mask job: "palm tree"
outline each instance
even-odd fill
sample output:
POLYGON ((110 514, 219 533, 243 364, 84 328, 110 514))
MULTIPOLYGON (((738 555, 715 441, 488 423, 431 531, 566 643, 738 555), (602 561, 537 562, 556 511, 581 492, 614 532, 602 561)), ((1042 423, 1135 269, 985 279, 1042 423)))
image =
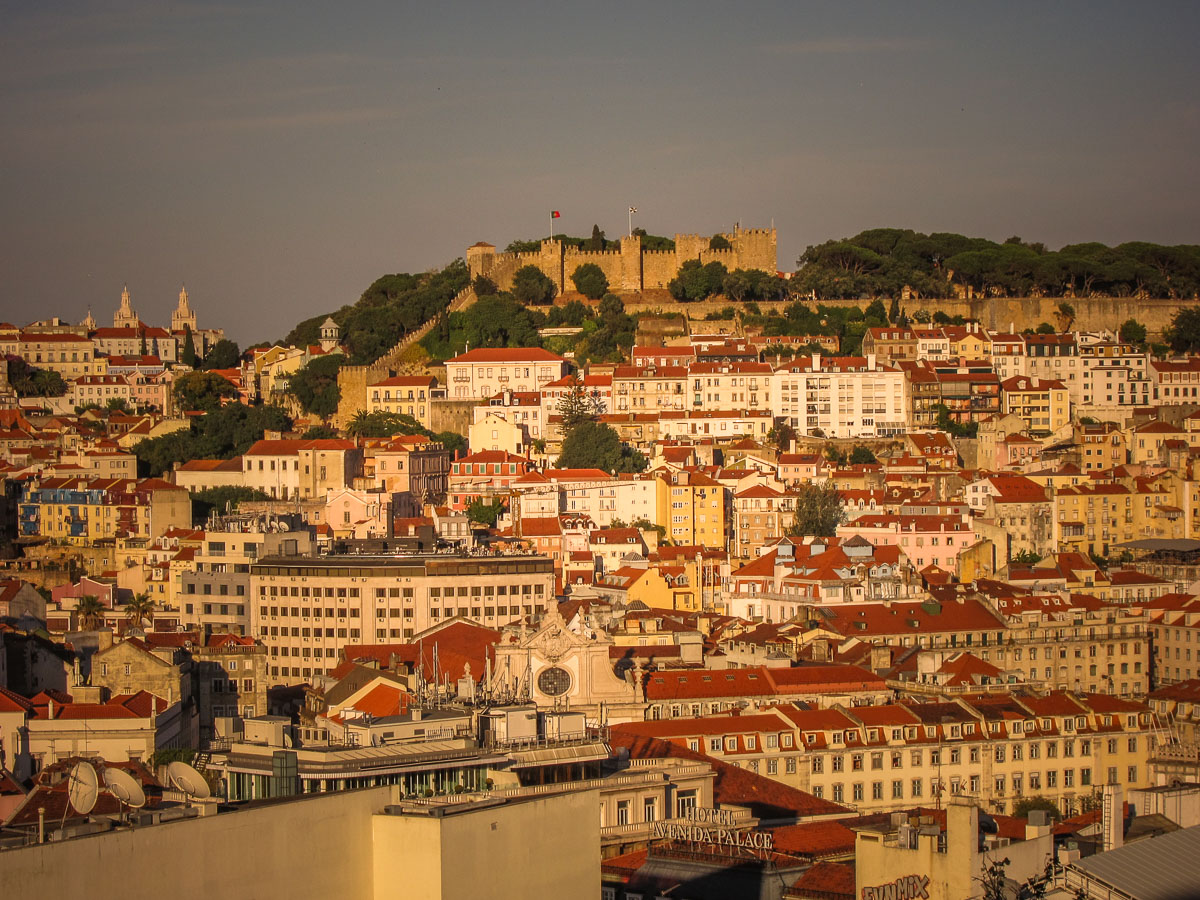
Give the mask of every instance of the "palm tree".
POLYGON ((95 595, 83 595, 78 599, 76 607, 77 623, 81 630, 93 630, 103 621, 104 613, 106 608, 95 595))
POLYGON ((128 619, 131 624, 139 627, 148 620, 150 625, 153 625, 156 602, 148 593, 138 593, 126 604, 125 611, 128 619))

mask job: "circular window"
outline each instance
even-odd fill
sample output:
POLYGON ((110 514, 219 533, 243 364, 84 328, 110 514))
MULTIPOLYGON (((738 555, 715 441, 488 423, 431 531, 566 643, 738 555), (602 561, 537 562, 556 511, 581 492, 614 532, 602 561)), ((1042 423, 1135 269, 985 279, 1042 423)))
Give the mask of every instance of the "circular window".
POLYGON ((566 693, 570 689, 571 683, 571 677, 568 671, 560 667, 552 667, 544 670, 539 674, 537 682, 539 690, 549 696, 559 696, 566 693))

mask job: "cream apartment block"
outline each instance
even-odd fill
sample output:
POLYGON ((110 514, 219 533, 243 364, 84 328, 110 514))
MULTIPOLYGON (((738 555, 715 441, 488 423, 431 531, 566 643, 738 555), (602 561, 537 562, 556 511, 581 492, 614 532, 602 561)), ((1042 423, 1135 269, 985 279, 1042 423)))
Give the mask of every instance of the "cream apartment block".
POLYGON ((473 557, 443 554, 413 557, 266 557, 250 567, 251 633, 269 647, 271 676, 289 684, 305 682, 336 667, 341 649, 350 644, 399 643, 457 615, 494 628, 529 615, 537 616, 555 601, 553 560, 539 556, 473 557))
POLYGON ((605 528, 617 520, 629 523, 643 519, 658 523, 666 511, 667 487, 663 478, 656 474, 608 476, 598 470, 587 474, 588 469, 577 475, 578 470, 550 470, 542 473, 532 473, 513 482, 512 489, 519 493, 519 515, 537 517, 563 515, 589 517, 596 527, 605 528))
POLYGON ((35 368, 53 370, 69 380, 88 375, 103 375, 107 370, 107 359, 98 356, 92 340, 82 335, 62 333, 21 332, 14 352, 35 368))
POLYGON ((437 379, 430 376, 405 376, 401 375, 388 378, 368 385, 366 406, 367 412, 379 412, 406 415, 414 419, 427 429, 430 425, 430 413, 433 390, 437 387, 437 379))
POLYGON ((567 373, 567 363, 565 359, 540 348, 481 348, 466 352, 446 362, 448 396, 453 399, 485 400, 504 390, 521 391, 537 391, 545 385, 563 378, 567 373))
POLYGON ((773 426, 774 417, 770 409, 749 409, 697 408, 680 412, 664 411, 659 413, 659 438, 664 439, 679 438, 683 437, 729 439, 741 437, 750 437, 762 442, 773 426))
POLYGON ((1147 759, 1156 739, 1149 709, 1143 704, 1105 696, 1054 693, 1044 697, 1020 697, 1003 693, 954 701, 802 710, 784 706, 759 714, 668 720, 622 725, 621 730, 667 740, 868 814, 944 802, 950 796, 973 797, 994 813, 1011 813, 1020 798, 1037 795, 1048 797, 1069 813, 1106 783, 1121 784, 1126 790, 1151 784, 1147 759))
POLYGON ((329 490, 349 487, 362 470, 363 451, 352 441, 336 439, 303 440, 281 439, 265 439, 256 442, 242 457, 244 487, 262 491, 271 497, 285 500, 324 498, 329 490))
POLYGON ((688 379, 691 403, 694 408, 714 410, 753 410, 766 409, 769 404, 773 370, 769 364, 753 362, 695 362, 688 367, 688 379))
POLYGON ((771 392, 770 407, 776 415, 786 417, 793 427, 805 434, 820 433, 834 438, 881 437, 903 434, 907 428, 908 406, 908 383, 900 367, 879 363, 874 356, 825 358, 815 354, 810 357, 797 359, 775 370, 771 392))
POLYGON ((659 366, 651 364, 643 366, 623 365, 615 367, 612 382, 612 408, 616 413, 637 412, 683 411, 692 407, 691 397, 688 392, 689 379, 688 368, 681 366, 659 366))

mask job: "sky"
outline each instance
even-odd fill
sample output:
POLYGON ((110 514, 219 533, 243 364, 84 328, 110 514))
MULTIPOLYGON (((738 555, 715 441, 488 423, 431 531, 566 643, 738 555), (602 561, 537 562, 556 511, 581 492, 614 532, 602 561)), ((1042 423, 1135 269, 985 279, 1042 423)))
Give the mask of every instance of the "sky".
POLYGON ((1001 240, 1013 234, 1054 247, 1082 241, 1200 243, 1200 54, 1200 3, 639 2, 245 3, 196 2, 24 3, 2 0, 0 18, 0 318, 18 325, 54 314, 78 322, 89 308, 107 325, 126 282, 143 321, 165 325, 184 283, 202 327, 220 327, 241 344, 281 338, 296 321, 352 303, 381 274, 443 267, 480 239, 499 245, 547 234, 550 209, 562 211, 557 229, 586 236, 595 222, 613 239, 626 232, 628 206, 639 208, 634 224, 654 234, 713 233, 733 227, 777 226, 780 269, 791 270, 806 246, 879 226, 958 232, 1001 240))

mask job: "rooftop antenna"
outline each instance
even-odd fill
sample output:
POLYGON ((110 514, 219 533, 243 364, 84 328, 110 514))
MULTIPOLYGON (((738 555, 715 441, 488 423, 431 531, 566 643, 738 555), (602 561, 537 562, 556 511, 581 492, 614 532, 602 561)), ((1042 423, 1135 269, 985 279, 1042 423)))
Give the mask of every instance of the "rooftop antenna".
POLYGON ((211 796, 210 788, 200 773, 190 765, 181 761, 176 761, 169 764, 167 770, 168 780, 175 789, 183 793, 189 798, 200 800, 205 799, 211 796))
POLYGON ((80 761, 71 768, 68 778, 68 791, 69 807, 65 809, 60 829, 64 823, 70 808, 82 816, 87 816, 93 809, 97 800, 99 779, 96 769, 90 762, 80 761))
POLYGON ((115 797, 126 810, 133 809, 139 809, 145 806, 146 798, 143 788, 128 772, 118 768, 106 767, 103 771, 103 778, 107 791, 115 797))

